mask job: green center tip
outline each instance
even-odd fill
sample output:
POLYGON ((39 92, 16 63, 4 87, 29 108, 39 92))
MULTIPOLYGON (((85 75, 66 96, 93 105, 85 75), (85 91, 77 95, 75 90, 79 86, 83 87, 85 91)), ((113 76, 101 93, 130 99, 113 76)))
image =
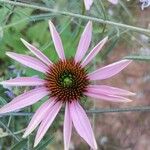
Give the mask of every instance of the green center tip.
POLYGON ((72 78, 68 77, 66 77, 63 79, 63 83, 64 87, 71 87, 73 83, 73 82, 72 78))

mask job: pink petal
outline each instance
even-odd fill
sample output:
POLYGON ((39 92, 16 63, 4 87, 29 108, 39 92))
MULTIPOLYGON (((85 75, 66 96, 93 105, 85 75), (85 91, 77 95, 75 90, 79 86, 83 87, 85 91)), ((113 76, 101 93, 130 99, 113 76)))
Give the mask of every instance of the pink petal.
POLYGON ((75 57, 75 61, 77 62, 80 62, 86 53, 90 45, 92 34, 92 23, 93 22, 89 21, 86 26, 81 36, 77 50, 75 57))
POLYGON ((0 114, 2 114, 14 111, 25 107, 31 105, 35 103, 41 99, 49 94, 49 93, 44 87, 40 87, 35 89, 34 89, 24 93, 15 98, 10 102, 2 107, 0 110, 0 114))
POLYGON ((55 103, 55 102, 54 98, 53 100, 49 100, 42 104, 38 110, 36 111, 31 120, 23 136, 23 138, 27 137, 41 122, 46 116, 47 113, 55 103))
POLYGON ((93 72, 88 74, 89 79, 92 80, 100 80, 109 78, 115 75, 121 71, 122 70, 133 61, 131 60, 123 60, 116 62, 106 66, 102 68, 98 69, 97 70, 93 72))
POLYGON ((115 5, 118 4, 118 0, 107 0, 110 2, 115 5))
POLYGON ((66 103, 65 113, 64 124, 64 133, 63 131, 64 135, 64 150, 69 150, 69 146, 71 137, 72 127, 72 122, 70 114, 70 110, 69 105, 70 104, 66 103))
POLYGON ((61 39, 58 32, 57 31, 55 27, 51 21, 49 21, 49 26, 52 38, 52 39, 54 43, 55 48, 60 59, 65 60, 65 56, 63 47, 61 39))
POLYGON ((0 84, 8 86, 35 86, 44 85, 45 83, 45 81, 37 77, 17 77, 17 78, 4 81, 0 82, 0 84))
POLYGON ((86 57, 82 62, 81 64, 83 68, 84 67, 95 57, 102 48, 107 41, 108 39, 108 37, 105 37, 103 40, 98 43, 86 57))
POLYGON ((79 101, 73 101, 73 102, 69 104, 71 116, 73 123, 76 129, 76 130, 81 137, 90 145, 90 147, 94 149, 94 150, 97 149, 97 146, 93 131, 91 125, 87 116, 85 112, 78 102, 79 101))
POLYGON ((26 47, 34 54, 36 54, 34 55, 38 57, 36 58, 38 58, 42 61, 49 66, 53 64, 48 58, 48 57, 44 55, 41 51, 34 46, 29 43, 23 39, 21 37, 21 40, 26 47))
POLYGON ((62 103, 59 101, 57 102, 53 105, 51 107, 47 113, 45 117, 40 125, 36 135, 35 140, 34 147, 36 147, 43 137, 54 120, 55 118, 62 106, 62 103))
POLYGON ((84 0, 84 2, 86 10, 89 10, 93 2, 93 0, 84 0))
POLYGON ((98 94, 98 93, 103 94, 107 94, 114 95, 131 96, 136 94, 129 91, 122 89, 114 87, 103 85, 89 85, 87 89, 87 91, 98 94))
POLYGON ((87 96, 98 99, 107 100, 105 101, 119 102, 126 102, 124 103, 129 102, 133 101, 131 100, 130 99, 119 96, 106 94, 97 93, 89 92, 91 91, 83 93, 87 96))
POLYGON ((7 52, 6 54, 13 59, 23 64, 24 65, 36 70, 41 72, 46 73, 48 71, 48 67, 40 61, 37 59, 33 57, 24 55, 11 52, 7 52))

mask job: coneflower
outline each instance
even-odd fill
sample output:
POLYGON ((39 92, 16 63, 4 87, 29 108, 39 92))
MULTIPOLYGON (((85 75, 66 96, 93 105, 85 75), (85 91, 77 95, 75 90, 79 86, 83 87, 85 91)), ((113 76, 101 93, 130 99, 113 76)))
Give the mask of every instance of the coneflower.
POLYGON ((26 40, 21 39, 24 44, 37 58, 25 55, 12 52, 8 52, 6 53, 8 56, 24 65, 41 72, 45 74, 45 78, 41 79, 37 77, 20 77, 1 82, 2 85, 9 86, 36 86, 35 89, 26 92, 15 98, 9 103, 3 106, 0 110, 0 114, 11 112, 31 105, 37 102, 45 96, 49 96, 49 99, 40 106, 35 113, 32 118, 23 136, 24 138, 28 136, 35 128, 39 126, 35 139, 34 146, 37 146, 45 134, 63 105, 65 105, 64 128, 64 149, 68 150, 71 137, 72 129, 72 123, 78 133, 89 145, 92 149, 97 149, 97 146, 90 122, 84 110, 80 104, 81 98, 87 96, 93 98, 116 102, 130 102, 131 100, 124 97, 134 95, 134 93, 121 89, 104 85, 96 85, 92 84, 92 81, 97 80, 101 80, 109 78, 117 74, 122 70, 129 64, 131 63, 131 60, 122 60, 109 65, 90 73, 88 73, 86 67, 101 49, 108 39, 108 37, 106 37, 101 41, 86 55, 86 53, 90 45, 92 34, 92 22, 89 21, 84 30, 81 36, 76 53, 74 58, 66 59, 61 39, 56 29, 51 21, 49 21, 49 25, 52 38, 56 50, 59 57, 58 62, 54 63, 47 58, 42 52, 32 45, 25 41, 26 40))

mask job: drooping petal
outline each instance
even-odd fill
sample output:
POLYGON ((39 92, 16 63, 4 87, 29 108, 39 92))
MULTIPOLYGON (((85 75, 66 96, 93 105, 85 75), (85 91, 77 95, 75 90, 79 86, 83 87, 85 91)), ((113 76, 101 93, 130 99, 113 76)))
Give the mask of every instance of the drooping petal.
POLYGON ((118 4, 118 0, 107 0, 110 2, 115 5, 118 4))
POLYGON ((35 86, 44 85, 45 83, 45 81, 37 77, 18 77, 16 78, 0 82, 0 84, 8 86, 35 86))
POLYGON ((82 62, 81 64, 83 68, 84 67, 95 57, 102 48, 107 41, 108 39, 108 37, 106 37, 96 45, 86 57, 82 62))
POLYGON ((13 59, 19 62, 24 65, 36 70, 41 72, 46 73, 48 71, 48 67, 40 61, 37 59, 33 57, 20 54, 19 54, 12 52, 7 52, 6 54, 13 59))
POLYGON ((93 131, 89 120, 85 112, 78 102, 79 101, 73 101, 73 102, 69 104, 71 116, 71 118, 76 129, 76 130, 81 137, 90 145, 90 147, 94 149, 94 150, 97 149, 97 146, 93 131))
POLYGON ((108 101, 117 102, 122 102, 127 103, 125 102, 130 102, 133 101, 129 99, 124 97, 115 95, 103 94, 99 93, 85 92, 84 94, 87 96, 94 98, 108 101))
POLYGON ((36 147, 43 137, 50 126, 54 120, 55 118, 62 106, 62 103, 59 101, 57 102, 53 105, 51 107, 47 113, 45 117, 41 123, 37 132, 35 139, 34 147, 36 147))
POLYGON ((86 53, 90 45, 92 34, 92 23, 93 22, 89 21, 86 26, 81 36, 77 50, 75 57, 75 61, 77 62, 80 62, 86 53))
POLYGON ((22 94, 15 98, 10 102, 2 107, 0 110, 0 114, 2 114, 14 111, 25 107, 31 105, 35 103, 41 99, 49 94, 49 92, 44 88, 46 87, 38 87, 38 88, 31 90, 22 94))
POLYGON ((53 64, 48 57, 44 55, 41 51, 34 46, 29 43, 23 39, 21 37, 21 40, 26 47, 38 58, 42 61, 47 65, 48 65, 48 66, 53 64))
POLYGON ((71 137, 72 129, 72 122, 70 114, 70 110, 69 105, 70 104, 66 103, 65 113, 64 124, 64 132, 63 130, 64 138, 64 150, 69 150, 69 146, 71 137))
POLYGON ((32 118, 23 136, 23 138, 27 137, 41 122, 46 116, 47 113, 55 103, 55 100, 53 99, 51 99, 47 101, 42 104, 35 113, 32 118))
POLYGON ((52 39, 54 43, 55 48, 60 59, 65 60, 65 56, 62 42, 60 36, 55 27, 51 21, 49 21, 49 26, 52 38, 52 39))
POLYGON ((86 10, 89 10, 93 2, 93 0, 84 0, 84 2, 86 10))
POLYGON ((103 85, 89 85, 87 89, 87 91, 94 93, 95 93, 99 94, 97 93, 104 94, 114 95, 127 96, 132 96, 136 94, 129 91, 122 89, 114 87, 103 85))
POLYGON ((113 63, 102 68, 98 69, 97 70, 93 72, 88 74, 89 79, 92 80, 100 80, 109 78, 115 75, 121 71, 122 70, 133 61, 131 60, 125 60, 127 59, 123 60, 113 63))

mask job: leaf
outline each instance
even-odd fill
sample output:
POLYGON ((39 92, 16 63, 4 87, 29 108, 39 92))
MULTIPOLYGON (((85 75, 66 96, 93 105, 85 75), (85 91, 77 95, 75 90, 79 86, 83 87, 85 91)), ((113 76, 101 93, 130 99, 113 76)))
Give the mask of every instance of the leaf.
POLYGON ((150 56, 142 56, 136 55, 133 55, 124 57, 125 59, 129 59, 143 61, 150 61, 150 56))
POLYGON ((50 40, 50 36, 48 28, 48 24, 47 21, 43 21, 39 22, 36 22, 38 23, 34 24, 29 28, 28 28, 26 33, 29 41, 30 38, 31 41, 35 41, 39 43, 39 44, 43 44, 50 40))
POLYGON ((48 144, 49 146, 50 142, 51 144, 53 140, 53 137, 49 137, 51 138, 46 138, 48 139, 44 140, 45 141, 40 144, 40 145, 33 149, 34 150, 44 150, 48 144))
MULTIPOLYGON (((12 30, 6 30, 4 34, 3 41, 3 45, 4 43, 6 47, 6 45, 9 46, 9 49, 13 50, 12 49, 16 52, 22 53, 23 52, 26 50, 21 41, 20 42, 20 37, 22 37, 21 33, 17 32, 15 32, 12 30)), ((7 49, 8 49, 8 48, 4 48, 7 49)))
POLYGON ((27 140, 28 139, 24 139, 20 141, 11 148, 11 150, 20 150, 26 146, 27 140))
POLYGON ((0 104, 6 104, 7 102, 4 98, 0 96, 0 104))
POLYGON ((0 9, 0 15, 1 13, 0 18, 0 23, 3 23, 4 19, 8 16, 7 15, 10 11, 8 8, 4 7, 0 9))
POLYGON ((19 32, 25 28, 26 28, 28 23, 28 19, 29 19, 31 14, 33 10, 30 8, 22 8, 16 7, 15 10, 14 10, 16 14, 12 16, 11 21, 12 24, 16 24, 12 27, 18 32, 19 32), (17 24, 15 23, 19 21, 18 20, 23 20, 21 23, 17 24), (29 18, 27 19, 24 18, 29 18))

